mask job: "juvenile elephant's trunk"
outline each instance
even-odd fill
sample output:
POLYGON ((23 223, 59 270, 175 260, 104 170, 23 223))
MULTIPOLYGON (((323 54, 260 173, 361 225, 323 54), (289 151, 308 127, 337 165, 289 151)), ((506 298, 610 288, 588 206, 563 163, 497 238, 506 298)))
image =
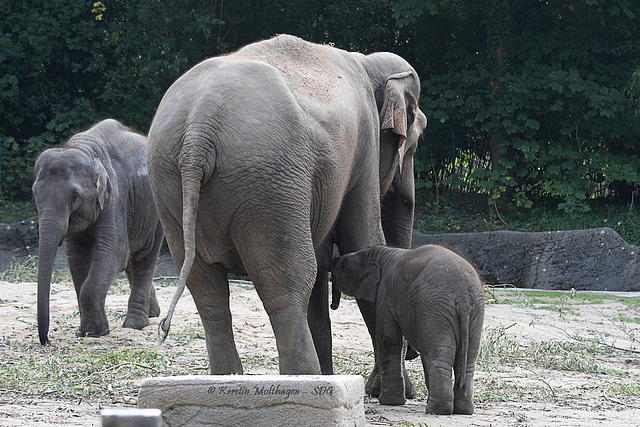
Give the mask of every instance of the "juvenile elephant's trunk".
POLYGON ((59 246, 67 229, 61 227, 52 221, 41 217, 39 220, 39 238, 38 261, 38 277, 37 308, 38 330, 40 342, 43 346, 49 342, 48 334, 50 317, 49 311, 50 293, 51 278, 55 257, 59 246))

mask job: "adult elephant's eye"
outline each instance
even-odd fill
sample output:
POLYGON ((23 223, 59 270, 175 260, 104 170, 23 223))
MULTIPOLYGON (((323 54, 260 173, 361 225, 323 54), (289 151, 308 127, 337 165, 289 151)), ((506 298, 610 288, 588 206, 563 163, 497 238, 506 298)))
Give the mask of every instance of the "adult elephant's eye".
POLYGON ((70 205, 73 206, 78 202, 79 197, 78 193, 74 193, 70 200, 70 205))

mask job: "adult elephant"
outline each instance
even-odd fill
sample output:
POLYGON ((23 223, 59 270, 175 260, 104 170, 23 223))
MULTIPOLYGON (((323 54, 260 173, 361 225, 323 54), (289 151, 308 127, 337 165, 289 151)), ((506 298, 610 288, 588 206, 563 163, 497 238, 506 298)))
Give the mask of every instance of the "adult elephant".
POLYGON ((391 193, 413 198, 412 156, 427 119, 418 107, 420 84, 416 71, 403 59, 391 53, 378 53, 367 56, 305 41, 292 36, 282 35, 247 46, 232 54, 203 61, 178 79, 163 97, 150 128, 148 158, 150 183, 171 253, 180 270, 179 288, 187 284, 205 327, 211 374, 243 373, 232 331, 227 272, 250 276, 272 323, 279 355, 279 366, 281 374, 319 374, 321 370, 308 324, 307 309, 319 265, 329 266, 328 242, 335 241, 342 254, 385 243, 381 220, 381 197, 388 192, 401 165, 403 188, 393 186, 391 193))

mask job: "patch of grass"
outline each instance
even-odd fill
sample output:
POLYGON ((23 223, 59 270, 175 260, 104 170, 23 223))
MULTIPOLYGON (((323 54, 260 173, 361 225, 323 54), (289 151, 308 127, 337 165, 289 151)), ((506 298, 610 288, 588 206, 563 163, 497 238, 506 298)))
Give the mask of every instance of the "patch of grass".
POLYGON ((177 346, 184 346, 188 345, 192 341, 198 339, 205 340, 205 333, 201 321, 198 320, 196 323, 187 323, 179 328, 172 328, 170 332, 169 337, 177 346))
POLYGON ((585 373, 615 375, 624 375, 606 367, 594 357, 603 354, 604 349, 592 342, 546 341, 521 343, 505 333, 508 328, 502 327, 486 327, 483 333, 483 339, 477 363, 477 369, 488 372, 507 372, 514 369, 530 369, 539 368, 564 371, 573 371, 585 373))
POLYGON ((141 348, 126 347, 109 349, 80 338, 75 345, 58 347, 54 346, 26 345, 0 345, 0 387, 1 391, 31 396, 55 395, 57 397, 77 397, 115 395, 135 395, 137 391, 137 381, 152 375, 180 375, 197 373, 177 361, 174 357, 161 354, 155 347, 141 348))
POLYGON ((501 286, 486 287, 487 300, 491 303, 508 304, 519 303, 529 307, 546 309, 563 313, 577 314, 577 310, 572 309, 571 306, 596 305, 611 302, 616 302, 624 305, 633 310, 640 310, 640 298, 592 293, 559 291, 530 290, 526 290, 501 286))
POLYGON ((374 366, 374 357, 373 352, 369 351, 363 352, 349 352, 339 349, 334 349, 333 354, 333 359, 334 373, 342 375, 361 375, 366 381, 374 366))
POLYGON ((484 379, 480 378, 474 381, 474 400, 477 402, 512 402, 530 400, 540 400, 546 398, 553 397, 553 390, 542 384, 534 386, 530 384, 525 387, 521 387, 514 381, 497 378, 484 379))
POLYGON ((109 288, 109 294, 114 295, 130 295, 130 285, 128 279, 122 278, 116 278, 109 288))
POLYGON ((234 280, 229 280, 230 287, 231 286, 238 286, 246 290, 254 290, 255 288, 252 282, 248 280, 244 280, 232 279, 234 280))
POLYGON ((161 277, 163 278, 154 279, 154 286, 159 287, 163 287, 161 288, 172 286, 177 286, 178 284, 178 278, 176 277, 161 277))
POLYGON ((628 323, 631 323, 640 324, 640 317, 630 317, 620 314, 614 319, 617 321, 628 323))
MULTIPOLYGON (((8 269, 0 273, 0 280, 13 283, 28 282, 37 282, 38 272, 38 257, 36 256, 29 255, 21 258, 14 258, 11 263, 8 269)), ((65 270, 54 270, 52 274, 52 283, 60 283, 69 282, 72 280, 69 272, 65 270)))
POLYGON ((605 388, 606 393, 610 395, 635 396, 640 396, 640 382, 630 385, 628 384, 620 384, 606 385, 605 388))
POLYGON ((252 369, 267 368, 271 370, 278 368, 278 357, 261 356, 251 355, 241 356, 241 361, 243 365, 244 369, 252 369))
POLYGON ((112 309, 108 308, 104 311, 106 311, 106 315, 110 323, 119 322, 123 321, 125 318, 127 313, 127 309, 126 308, 120 309, 112 309))

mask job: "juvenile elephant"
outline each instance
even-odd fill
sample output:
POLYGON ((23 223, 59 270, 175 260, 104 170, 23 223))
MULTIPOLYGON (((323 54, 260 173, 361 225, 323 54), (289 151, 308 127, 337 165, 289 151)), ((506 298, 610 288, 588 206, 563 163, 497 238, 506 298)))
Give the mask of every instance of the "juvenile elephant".
POLYGON ((109 288, 118 272, 125 270, 131 286, 127 315, 123 326, 140 330, 149 324, 149 316, 158 316, 160 312, 152 281, 163 233, 150 190, 146 165, 146 139, 114 120, 104 120, 86 131, 74 135, 64 146, 45 150, 35 161, 32 191, 37 205, 39 226, 38 279, 38 331, 41 344, 48 343, 49 317, 49 298, 52 268, 58 247, 65 239, 67 258, 78 300, 81 322, 76 336, 100 336, 110 333, 105 310, 105 300, 109 288))
MULTIPOLYGON (((287 34, 249 45, 233 54, 206 60, 185 73, 168 90, 158 108, 149 133, 148 163, 151 185, 171 253, 180 273, 178 294, 185 285, 190 289, 205 329, 211 374, 243 373, 233 337, 227 273, 249 275, 271 320, 279 354, 279 366, 281 374, 317 374, 322 372, 308 323, 319 329, 308 306, 319 263, 328 267, 330 260, 329 243, 334 241, 343 254, 386 242, 381 223, 381 199, 391 190, 406 213, 397 215, 399 226, 410 233, 413 217, 413 155, 427 120, 418 107, 420 84, 416 71, 403 59, 391 53, 375 53, 367 56, 305 41, 287 34)), ((172 307, 163 328, 168 331, 172 307)))
POLYGON ((381 391, 378 402, 385 405, 401 405, 406 402, 401 367, 403 336, 421 356, 427 389, 429 393, 426 412, 440 414, 472 414, 474 410, 473 401, 473 381, 475 365, 481 339, 484 315, 484 293, 482 284, 477 272, 464 258, 441 246, 427 245, 410 250, 379 246, 334 258, 331 263, 332 283, 346 294, 375 304, 377 317, 376 339, 374 349, 375 359, 381 375, 381 391), (452 367, 455 374, 455 382, 452 390, 452 367))

